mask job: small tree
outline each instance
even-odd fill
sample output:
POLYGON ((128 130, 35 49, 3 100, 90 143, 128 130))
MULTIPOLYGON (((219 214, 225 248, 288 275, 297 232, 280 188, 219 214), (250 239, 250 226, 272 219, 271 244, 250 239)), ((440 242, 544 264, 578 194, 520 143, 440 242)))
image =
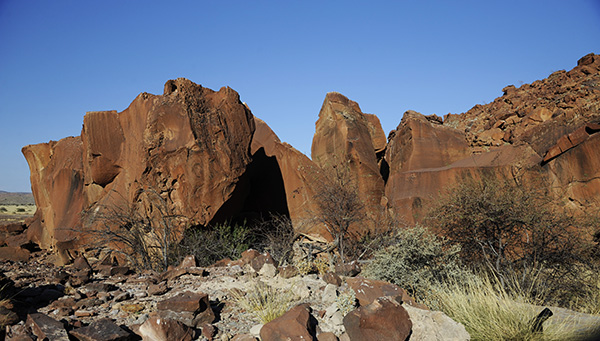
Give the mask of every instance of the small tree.
POLYGON ((324 172, 323 180, 317 187, 318 192, 315 198, 318 207, 320 211, 316 216, 316 220, 324 225, 334 239, 333 246, 338 249, 341 261, 344 262, 345 258, 344 252, 345 240, 349 232, 351 225, 361 222, 365 218, 364 206, 358 194, 358 187, 356 183, 349 173, 348 169, 342 166, 334 166, 327 168, 324 172))

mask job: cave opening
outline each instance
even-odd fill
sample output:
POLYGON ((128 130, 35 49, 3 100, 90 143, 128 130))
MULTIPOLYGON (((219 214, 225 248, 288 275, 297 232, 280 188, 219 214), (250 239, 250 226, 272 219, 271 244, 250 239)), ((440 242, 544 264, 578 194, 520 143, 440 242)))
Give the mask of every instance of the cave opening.
POLYGON ((269 219, 271 214, 283 215, 289 218, 289 214, 284 183, 280 167, 275 157, 270 157, 266 155, 263 148, 261 148, 253 154, 251 163, 247 167, 246 171, 240 178, 230 199, 225 202, 217 212, 209 224, 211 226, 225 223, 243 225, 241 224, 253 225, 264 219, 269 219))

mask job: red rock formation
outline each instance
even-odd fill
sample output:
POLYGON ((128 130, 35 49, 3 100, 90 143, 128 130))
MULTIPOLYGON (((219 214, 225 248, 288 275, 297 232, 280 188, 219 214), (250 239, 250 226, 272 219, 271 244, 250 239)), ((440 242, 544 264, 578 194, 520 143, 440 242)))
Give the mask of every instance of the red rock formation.
POLYGON ((480 176, 484 173, 503 178, 522 177, 544 177, 559 196, 566 191, 573 206, 581 208, 588 207, 600 199, 600 185, 596 179, 600 175, 594 166, 598 159, 598 139, 594 137, 600 126, 600 56, 591 54, 582 58, 573 70, 555 72, 547 79, 523 85, 519 88, 508 86, 503 89, 504 95, 488 105, 477 105, 466 113, 458 115, 447 115, 443 123, 412 112, 406 114, 397 130, 390 134, 385 159, 389 166, 389 177, 386 187, 386 195, 395 211, 410 221, 423 219, 423 207, 439 194, 440 190, 459 181, 466 176, 480 176))
POLYGON ((377 119, 363 114, 357 103, 338 93, 333 92, 327 94, 322 106, 316 126, 316 130, 313 140, 311 151, 312 160, 318 165, 323 168, 335 166, 346 167, 357 184, 359 197, 363 200, 369 214, 374 215, 380 212, 383 199, 384 189, 384 183, 377 160, 376 153, 382 151, 384 147, 381 140, 382 130, 377 119), (375 148, 373 141, 373 136, 377 144, 375 148))
POLYGON ((66 242, 76 237, 73 228, 79 226, 80 214, 84 204, 83 195, 83 187, 84 179, 82 163, 82 147, 81 140, 76 137, 69 137, 59 141, 26 146, 22 150, 29 164, 31 177, 32 191, 36 202, 37 210, 33 220, 28 229, 28 238, 44 248, 49 248, 59 242, 66 242))
POLYGON ((256 130, 253 139, 251 147, 251 152, 254 156, 262 149, 266 156, 275 158, 280 169, 285 191, 286 199, 290 217, 294 225, 298 228, 299 232, 327 236, 327 232, 323 227, 310 221, 319 210, 313 199, 317 192, 318 188, 316 183, 320 181, 319 167, 314 162, 287 143, 282 143, 276 135, 265 122, 255 117, 256 130))
MULTIPOLYGON (((151 218, 159 208, 148 193, 153 193, 169 211, 188 217, 191 223, 202 225, 233 219, 251 219, 272 212, 288 214, 299 231, 329 237, 323 227, 305 223, 318 213, 314 198, 322 183, 323 167, 343 165, 357 182, 359 195, 373 217, 385 206, 410 221, 423 219, 424 208, 442 189, 468 176, 478 177, 485 173, 498 177, 541 177, 574 207, 583 209, 600 203, 600 136, 600 56, 591 54, 581 58, 574 70, 555 72, 546 79, 517 87, 506 86, 503 95, 487 105, 477 105, 466 113, 446 116, 444 120, 434 115, 426 116, 410 111, 405 114, 398 128, 390 133, 388 143, 376 115, 363 114, 358 104, 337 93, 327 94, 320 112, 312 147, 312 160, 280 140, 265 123, 253 117, 236 92, 226 87, 216 92, 183 79, 167 81, 163 95, 140 94, 125 111, 88 112, 85 117, 81 136, 24 147, 23 152, 30 166, 32 187, 38 209, 28 231, 29 238, 44 248, 60 245, 73 248, 74 228, 80 227, 80 211, 93 206, 135 206, 151 218)), ((354 226, 355 231, 371 227, 354 226)))
POLYGON ((38 206, 37 218, 30 228, 31 238, 45 248, 66 237, 57 236, 57 230, 63 227, 73 228, 80 225, 79 218, 82 210, 94 204, 109 207, 116 205, 128 206, 143 203, 146 212, 152 212, 153 201, 144 196, 145 191, 151 191, 161 197, 172 212, 188 217, 192 223, 205 225, 211 221, 221 207, 231 198, 237 183, 251 161, 249 150, 254 128, 253 116, 247 107, 240 102, 238 94, 229 88, 223 88, 218 92, 204 88, 185 79, 178 79, 166 82, 164 95, 159 96, 141 93, 124 112, 91 112, 86 114, 81 137, 62 140, 58 142, 25 147, 23 152, 30 165, 33 192, 38 206))

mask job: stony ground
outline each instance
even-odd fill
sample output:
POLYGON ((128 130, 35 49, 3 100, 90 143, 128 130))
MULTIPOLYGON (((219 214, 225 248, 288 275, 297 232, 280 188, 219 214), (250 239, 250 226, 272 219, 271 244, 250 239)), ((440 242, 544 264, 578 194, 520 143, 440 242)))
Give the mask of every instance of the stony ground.
MULTIPOLYGON (((331 273, 324 275, 310 274, 303 276, 293 274, 296 269, 276 268, 270 256, 253 251, 247 251, 242 259, 224 266, 203 268, 196 267, 194 259, 188 258, 179 266, 162 273, 150 271, 134 272, 113 262, 110 257, 79 257, 67 266, 53 265, 59 258, 44 251, 35 251, 28 262, 8 261, 0 262, 0 271, 14 283, 12 293, 13 309, 17 314, 9 324, 7 339, 16 339, 45 328, 48 336, 54 322, 59 321, 57 335, 70 335, 71 339, 89 325, 105 334, 112 330, 117 334, 123 332, 135 339, 137 334, 149 340, 154 338, 142 335, 145 327, 154 316, 167 317, 182 322, 181 328, 198 340, 240 340, 246 336, 248 341, 258 338, 262 326, 257 318, 234 303, 233 294, 251 293, 259 282, 288 293, 293 301, 292 306, 304 303, 309 306, 310 318, 316 326, 311 333, 318 336, 318 340, 348 339, 339 302, 351 291, 353 304, 356 290, 356 303, 373 301, 378 296, 404 296, 404 304, 417 305, 400 289, 387 283, 382 287, 368 283, 362 283, 363 279, 341 276, 331 273), (207 309, 196 306, 188 314, 183 307, 202 300, 204 296, 210 305, 207 309), (377 293, 367 292, 376 286, 377 293)), ((439 312, 433 312, 411 307, 410 313, 413 320, 413 334, 423 334, 412 336, 411 340, 431 339, 432 335, 442 335, 439 328, 450 330, 449 326, 459 331, 445 333, 455 340, 469 339, 463 327, 439 312)), ((355 275, 356 271, 346 269, 350 275, 355 275)), ((81 339, 96 340, 89 335, 81 339)))

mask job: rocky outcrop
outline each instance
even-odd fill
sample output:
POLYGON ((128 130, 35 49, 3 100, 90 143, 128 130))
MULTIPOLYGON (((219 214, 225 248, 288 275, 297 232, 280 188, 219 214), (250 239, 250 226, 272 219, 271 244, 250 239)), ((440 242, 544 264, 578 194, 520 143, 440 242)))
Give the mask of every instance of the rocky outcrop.
POLYGON ((394 212, 410 221, 418 221, 424 218, 425 207, 443 189, 460 181, 465 177, 479 177, 483 175, 507 179, 519 177, 526 182, 532 179, 546 183, 559 197, 570 203, 571 208, 583 209, 591 207, 600 200, 600 186, 596 164, 598 160, 598 139, 594 137, 600 126, 600 56, 591 54, 582 58, 573 70, 555 72, 546 79, 523 85, 519 88, 508 86, 503 89, 504 95, 486 105, 477 105, 466 113, 446 116, 444 120, 407 111, 398 128, 390 134, 384 161, 389 165, 389 176, 386 186, 386 195, 394 212))
MULTIPOLYGON (((600 203, 599 145, 600 119, 600 56, 591 54, 580 59, 573 70, 555 72, 546 79, 517 87, 505 86, 503 95, 487 105, 477 105, 467 112, 442 118, 408 111, 386 140, 377 116, 362 112, 358 104, 338 93, 327 93, 319 114, 311 150, 312 160, 280 140, 265 122, 255 118, 231 88, 212 91, 185 79, 167 81, 163 95, 140 94, 124 112, 108 111, 86 113, 81 136, 24 147, 23 152, 30 166, 32 187, 38 209, 28 229, 28 238, 45 249, 55 247, 59 250, 73 248, 79 236, 74 233, 82 225, 81 212, 92 207, 131 207, 154 221, 160 210, 185 217, 193 225, 206 225, 227 221, 246 221, 276 213, 289 216, 298 232, 330 238, 325 228, 314 222, 319 210, 314 198, 325 183, 326 169, 334 166, 347 172, 357 185, 358 195, 366 207, 370 222, 389 211, 409 222, 422 221, 428 205, 444 188, 468 177, 492 176, 509 179, 519 176, 526 182, 533 178, 546 184, 572 208, 582 210, 600 203)), ((351 225, 351 232, 363 233, 378 224, 351 225)))
POLYGON ((251 145, 251 152, 254 158, 262 153, 269 158, 273 158, 285 193, 285 200, 290 218, 298 230, 303 233, 323 235, 328 235, 323 227, 311 222, 312 217, 320 210, 313 199, 318 191, 320 180, 320 168, 310 159, 287 143, 282 142, 265 122, 255 117, 255 124, 256 128, 251 145))
POLYGON ((339 167, 348 172, 357 185, 359 196, 366 208, 369 215, 374 216, 380 212, 382 207, 384 191, 384 183, 377 160, 376 153, 385 149, 381 140, 382 131, 379 121, 372 116, 363 114, 357 103, 338 93, 333 92, 327 94, 319 114, 311 149, 311 159, 322 168, 339 167))
POLYGON ((148 216, 157 211, 156 199, 172 213, 188 217, 192 224, 206 225, 214 219, 220 209, 233 197, 236 186, 252 159, 249 151, 254 128, 254 121, 250 110, 240 102, 238 94, 230 88, 223 88, 217 92, 204 88, 185 79, 167 81, 163 96, 142 93, 121 114, 114 111, 90 112, 86 114, 81 136, 55 142, 24 147, 23 152, 30 165, 32 186, 38 209, 35 220, 30 229, 31 238, 45 248, 72 237, 72 233, 59 233, 63 227, 71 229, 80 226, 81 211, 93 206, 130 208, 138 205, 148 216))
POLYGON ((79 221, 84 205, 84 196, 83 192, 84 182, 82 151, 83 146, 80 137, 67 137, 57 142, 53 141, 24 147, 22 151, 29 164, 32 190, 36 202, 37 210, 33 219, 28 228, 28 238, 43 247, 48 248, 59 242, 67 242, 75 238, 74 228, 80 225, 79 221))

